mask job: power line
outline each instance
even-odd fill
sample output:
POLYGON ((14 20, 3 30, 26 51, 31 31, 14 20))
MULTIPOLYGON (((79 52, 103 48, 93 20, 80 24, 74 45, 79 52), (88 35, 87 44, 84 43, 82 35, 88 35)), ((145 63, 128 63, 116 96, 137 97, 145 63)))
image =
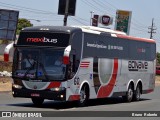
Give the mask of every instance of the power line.
POLYGON ((139 24, 135 22, 131 22, 131 24, 138 27, 142 29, 148 29, 148 26, 144 26, 139 24))
POLYGON ((79 19, 83 20, 83 21, 88 23, 89 21, 85 19, 81 18, 77 16, 74 17, 77 17, 79 19))
POLYGON ((104 11, 100 9, 96 6, 90 2, 86 0, 82 0, 83 3, 86 4, 92 8, 100 12, 104 13, 104 11))
MULTIPOLYGON (((111 8, 117 9, 117 7, 106 1, 105 2, 111 6, 113 7, 111 8)), ((102 4, 106 4, 104 2, 104 0, 103 1, 103 3, 101 0, 102 4)))
MULTIPOLYGON (((25 9, 21 9, 14 7, 2 5, 0 5, 0 6, 5 7, 9 8, 7 7, 9 7, 16 10, 21 11, 30 12, 38 14, 42 14, 46 15, 46 13, 44 13, 36 11, 29 10, 25 9)), ((48 14, 47 13, 47 15, 48 15, 48 14)))
POLYGON ((147 33, 148 31, 140 28, 134 27, 132 26, 131 28, 135 30, 140 31, 147 33))
MULTIPOLYGON (((149 27, 145 25, 136 20, 137 19, 131 18, 135 21, 134 22, 132 21, 133 24, 136 24, 136 26, 140 26, 141 28, 144 27, 142 28, 147 28, 149 27)), ((104 5, 106 5, 106 3, 111 6, 112 6, 112 8, 116 11, 118 8, 110 3, 106 1, 103 0, 103 3, 102 1, 98 1, 100 2, 104 5)), ((96 0, 92 0, 94 1, 96 0)))
MULTIPOLYGON (((113 10, 109 9, 110 8, 108 6, 100 1, 97 2, 96 0, 92 0, 94 3, 98 5, 106 11, 108 12, 108 10, 112 12, 115 12, 115 10, 113 10), (107 8, 108 8, 108 9, 107 9, 107 8)), ((106 13, 112 15, 114 14, 106 13)))
MULTIPOLYGON (((104 12, 103 13, 107 11, 112 11, 113 13, 114 9, 116 12, 116 9, 119 9, 110 3, 106 1, 98 1, 94 0, 90 1, 82 0, 82 1, 85 5, 89 6, 94 9, 100 12, 104 12), (108 6, 110 6, 110 10, 109 8, 108 6)), ((50 11, 46 11, 38 9, 35 9, 27 7, 15 5, 6 3, 0 2, 0 6, 8 7, 20 10, 27 12, 30 12, 38 14, 50 15, 50 14, 54 15, 52 14, 56 14, 58 13, 54 13, 50 11)), ((142 28, 147 28, 146 26, 135 19, 133 17, 134 22, 130 23, 136 27, 134 27, 130 26, 135 30, 145 32, 146 32, 146 30, 142 28)), ((88 25, 88 20, 86 20, 77 16, 75 16, 79 19, 73 18, 75 22, 77 22, 83 24, 83 25, 87 23, 88 25)), ((43 21, 53 21, 51 20, 40 20, 43 21)), ((58 21, 60 19, 54 19, 56 20, 52 20, 54 21, 58 21)), ((110 14, 109 12, 108 14, 110 14)), ((40 15, 39 17, 41 17, 40 15)))
POLYGON ((78 19, 74 17, 69 17, 73 19, 71 20, 73 20, 83 25, 88 25, 78 19))
POLYGON ((0 3, 1 4, 3 4, 0 6, 8 7, 8 6, 15 9, 15 8, 21 10, 25 10, 26 11, 38 13, 43 14, 57 14, 49 11, 47 11, 36 9, 30 8, 22 6, 12 5, 14 4, 9 4, 1 2, 0 3))

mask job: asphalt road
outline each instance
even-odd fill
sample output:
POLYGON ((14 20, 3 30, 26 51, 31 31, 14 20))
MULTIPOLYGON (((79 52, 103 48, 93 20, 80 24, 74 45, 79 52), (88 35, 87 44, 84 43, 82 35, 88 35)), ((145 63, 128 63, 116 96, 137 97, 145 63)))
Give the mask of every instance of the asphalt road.
MULTIPOLYGON (((53 115, 51 116, 57 115, 56 111, 62 111, 64 114, 66 110, 67 111, 82 111, 82 113, 85 111, 87 111, 89 115, 93 116, 97 113, 94 111, 134 111, 139 114, 140 112, 138 111, 149 111, 152 113, 156 113, 157 110, 159 114, 160 112, 160 86, 156 86, 156 87, 153 93, 143 95, 141 96, 141 100, 137 102, 126 103, 121 99, 123 98, 111 98, 95 100, 90 100, 88 106, 84 107, 79 107, 73 102, 62 103, 51 101, 45 101, 43 105, 39 107, 35 107, 32 103, 30 99, 26 98, 13 98, 11 94, 11 92, 1 93, 0 94, 0 111, 22 111, 20 112, 27 111, 37 111, 35 112, 42 111, 52 111, 47 114, 53 115)), ((148 120, 148 117, 140 117, 139 120, 144 120, 144 119, 148 120)), ((82 117, 75 118, 78 120, 82 118, 83 116, 83 113, 82 115, 82 117)), ((159 119, 158 117, 154 117, 154 120, 156 119, 158 120, 159 119)), ((136 119, 138 117, 131 117, 132 119, 136 119)), ((115 115, 116 118, 116 114, 114 112, 112 113, 112 117, 114 113, 115 115)), ((91 119, 97 119, 97 117, 95 117, 91 119)), ((106 119, 101 117, 100 119, 106 119)), ((123 120, 125 119, 127 120, 127 118, 123 118, 123 120)), ((72 114, 76 114, 78 113, 74 113, 72 114)), ((88 118, 86 119, 90 119, 92 118, 88 118)), ((123 112, 121 113, 124 114, 123 112)))

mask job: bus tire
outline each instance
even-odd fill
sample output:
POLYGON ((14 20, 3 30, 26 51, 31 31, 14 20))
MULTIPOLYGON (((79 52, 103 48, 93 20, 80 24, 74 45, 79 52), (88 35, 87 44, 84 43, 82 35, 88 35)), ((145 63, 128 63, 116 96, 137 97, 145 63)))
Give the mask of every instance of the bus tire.
POLYGON ((133 98, 135 101, 139 101, 140 99, 141 92, 141 88, 140 84, 138 84, 135 91, 133 98))
POLYGON ((43 104, 44 100, 45 99, 39 98, 31 98, 32 101, 35 106, 41 106, 43 104))
POLYGON ((125 96, 121 96, 123 97, 124 101, 129 102, 131 102, 133 100, 133 96, 134 90, 133 86, 130 84, 128 88, 128 90, 125 96))
POLYGON ((80 98, 78 102, 78 106, 81 107, 85 106, 86 105, 89 98, 89 89, 88 85, 84 85, 81 90, 80 93, 80 98))

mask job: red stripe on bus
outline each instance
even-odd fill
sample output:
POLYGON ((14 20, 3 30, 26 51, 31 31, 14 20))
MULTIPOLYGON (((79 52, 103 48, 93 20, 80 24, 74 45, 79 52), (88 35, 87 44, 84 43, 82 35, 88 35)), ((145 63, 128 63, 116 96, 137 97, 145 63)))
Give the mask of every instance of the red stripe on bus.
POLYGON ((80 100, 78 99, 80 99, 80 95, 70 95, 68 101, 80 100))
POLYGON ((147 93, 150 93, 154 91, 153 89, 149 89, 148 91, 147 89, 147 93))
POLYGON ((60 87, 61 82, 51 82, 47 88, 48 89, 58 87, 60 87))
POLYGON ((88 68, 90 66, 86 65, 82 65, 79 67, 84 68, 88 68))
POLYGON ((99 98, 108 97, 112 91, 114 87, 116 81, 118 70, 118 59, 114 59, 114 66, 112 76, 109 83, 107 85, 103 86, 101 86, 98 92, 97 97, 99 98))
POLYGON ((90 62, 81 62, 80 67, 83 68, 88 68, 90 64, 90 62))
POLYGON ((118 39, 119 38, 123 38, 131 40, 141 41, 146 42, 152 43, 156 43, 155 40, 151 39, 142 38, 134 37, 130 36, 122 35, 117 34, 118 39))

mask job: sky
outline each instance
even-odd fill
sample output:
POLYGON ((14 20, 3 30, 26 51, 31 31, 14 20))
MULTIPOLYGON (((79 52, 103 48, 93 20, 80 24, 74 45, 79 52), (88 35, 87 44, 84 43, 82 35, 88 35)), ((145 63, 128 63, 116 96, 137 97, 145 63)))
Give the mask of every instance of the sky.
MULTIPOLYGON (((109 15, 115 19, 116 14, 116 10, 123 10, 132 11, 131 25, 130 30, 130 35, 133 36, 146 38, 150 38, 150 34, 147 32, 149 31, 148 27, 150 27, 152 22, 153 17, 154 19, 154 25, 156 29, 154 34, 153 35, 153 39, 155 39, 157 44, 157 52, 160 52, 160 13, 159 15, 160 7, 160 0, 77 0, 76 5, 76 12, 75 16, 69 16, 67 25, 90 25, 91 13, 91 11, 94 11, 94 14, 103 15, 109 15)), ((5 9, 18 10, 19 12, 19 18, 25 18, 31 21, 31 22, 34 26, 45 25, 63 25, 63 17, 62 15, 58 15, 58 6, 59 0, 0 0, 0 9, 5 9), (40 22, 36 21, 40 19, 40 22)), ((109 28, 114 29, 114 21, 113 24, 108 26, 109 28)), ((103 27, 102 25, 99 26, 103 27)))

